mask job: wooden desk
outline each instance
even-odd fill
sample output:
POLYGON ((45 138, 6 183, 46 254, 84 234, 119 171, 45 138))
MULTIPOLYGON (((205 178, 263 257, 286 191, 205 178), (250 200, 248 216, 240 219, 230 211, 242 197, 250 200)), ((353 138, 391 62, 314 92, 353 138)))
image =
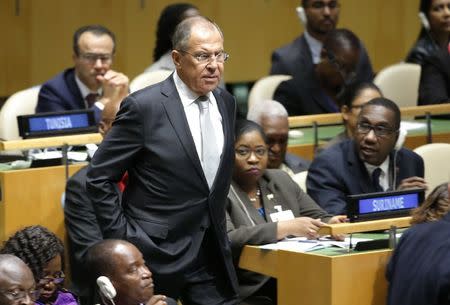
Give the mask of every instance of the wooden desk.
MULTIPOLYGON (((0 188, 1 192, 0 207, 0 243, 8 238, 12 233, 25 226, 39 224, 44 226, 51 230, 63 240, 65 239, 64 217, 61 201, 61 197, 65 189, 65 166, 41 167, 40 168, 6 171, 0 172, 0 188)), ((69 165, 69 174, 71 175, 87 164, 69 165)))
POLYGON ((253 246, 245 246, 241 255, 239 267, 277 278, 278 286, 278 305, 384 305, 386 301, 387 289, 387 283, 384 276, 385 268, 392 251, 388 249, 375 251, 344 254, 336 256, 328 256, 310 253, 301 253, 279 250, 262 250, 253 246))

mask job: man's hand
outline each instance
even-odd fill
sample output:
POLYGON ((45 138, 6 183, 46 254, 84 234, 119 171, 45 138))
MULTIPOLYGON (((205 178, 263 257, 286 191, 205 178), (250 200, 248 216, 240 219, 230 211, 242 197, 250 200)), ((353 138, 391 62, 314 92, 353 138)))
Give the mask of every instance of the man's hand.
POLYGON ((306 237, 309 239, 318 239, 318 235, 317 230, 325 224, 319 219, 315 219, 308 217, 298 217, 290 220, 282 221, 278 222, 277 236, 279 240, 290 235, 302 237, 306 237))
MULTIPOLYGON (((346 215, 336 215, 329 220, 328 224, 335 224, 348 222, 348 219, 346 215)), ((345 235, 343 234, 339 234, 335 235, 332 235, 332 238, 336 240, 342 241, 345 240, 345 235)))
POLYGON ((415 176, 414 177, 410 177, 402 180, 398 188, 399 190, 403 190, 413 188, 424 188, 426 191, 428 188, 426 181, 423 178, 415 176))
POLYGON ((108 70, 105 74, 101 76, 101 75, 97 76, 97 80, 101 82, 103 90, 103 96, 99 101, 106 105, 109 102, 120 102, 128 95, 129 89, 129 80, 127 76, 122 73, 117 72, 112 70, 108 70))
POLYGON ((148 305, 167 305, 166 298, 166 296, 162 295, 155 295, 145 304, 148 305))

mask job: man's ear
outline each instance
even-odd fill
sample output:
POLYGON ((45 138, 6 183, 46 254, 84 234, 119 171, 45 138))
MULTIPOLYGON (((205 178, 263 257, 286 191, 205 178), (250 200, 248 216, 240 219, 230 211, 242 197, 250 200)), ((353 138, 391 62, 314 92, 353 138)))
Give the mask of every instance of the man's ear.
POLYGON ((180 52, 177 50, 172 50, 172 53, 171 53, 173 61, 177 69, 178 68, 181 66, 181 57, 182 57, 180 52))

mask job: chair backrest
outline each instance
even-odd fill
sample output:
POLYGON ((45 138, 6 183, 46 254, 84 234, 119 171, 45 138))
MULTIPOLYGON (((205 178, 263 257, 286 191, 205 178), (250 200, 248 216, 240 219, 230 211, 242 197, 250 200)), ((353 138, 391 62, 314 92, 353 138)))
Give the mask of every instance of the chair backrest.
POLYGON ((6 140, 16 140, 20 139, 17 120, 17 116, 21 115, 34 114, 37 103, 40 86, 37 86, 17 92, 9 97, 3 106, 0 110, 0 138, 6 140))
POLYGON ((276 89, 281 82, 288 80, 293 77, 289 75, 270 75, 265 77, 264 77, 255 82, 253 86, 250 91, 248 99, 248 110, 255 103, 260 100, 273 99, 273 95, 276 89))
POLYGON ((156 70, 158 71, 145 72, 137 76, 131 81, 130 85, 130 89, 131 93, 153 84, 155 84, 164 80, 174 71, 168 70, 156 70))
POLYGON ((384 68, 375 76, 374 82, 381 90, 384 96, 395 102, 400 107, 417 106, 417 103, 419 86, 421 70, 421 66, 417 64, 407 63, 399 63, 384 68))
POLYGON ((442 183, 449 181, 450 173, 450 164, 449 160, 450 152, 450 144, 444 143, 431 143, 433 144, 428 144, 417 147, 414 151, 423 158, 424 162, 425 170, 425 179, 427 183, 429 188, 427 193, 431 192, 435 187, 442 183))
POLYGON ((294 175, 292 178, 300 187, 306 194, 307 191, 306 184, 306 180, 308 172, 309 171, 303 171, 294 175))

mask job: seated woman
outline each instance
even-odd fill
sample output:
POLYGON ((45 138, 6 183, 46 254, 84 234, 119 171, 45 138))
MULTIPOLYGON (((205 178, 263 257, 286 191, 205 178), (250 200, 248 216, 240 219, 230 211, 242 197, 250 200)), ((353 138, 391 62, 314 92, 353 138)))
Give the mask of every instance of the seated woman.
POLYGON ((448 189, 448 183, 442 183, 435 188, 427 197, 425 201, 417 208, 413 211, 411 224, 416 224, 434 221, 436 221, 440 219, 450 211, 450 205, 448 189))
POLYGON ((444 50, 448 50, 450 38, 450 25, 448 21, 450 6, 449 1, 433 0, 421 0, 420 3, 419 13, 422 26, 420 33, 416 42, 410 51, 406 59, 406 62, 419 64, 423 66, 427 58, 429 57, 438 51, 444 50))
POLYGON ((369 101, 375 98, 382 97, 383 95, 380 89, 375 84, 368 82, 359 82, 348 86, 343 93, 337 102, 339 103, 345 129, 344 131, 336 136, 324 145, 321 149, 322 150, 347 139, 353 138, 356 128, 358 115, 362 106, 369 101))
POLYGON ((63 270, 64 262, 64 248, 60 239, 53 233, 44 227, 38 225, 34 226, 30 226, 18 231, 5 242, 4 246, 0 251, 1 254, 11 254, 16 256, 23 260, 30 268, 35 278, 39 292, 39 297, 35 304, 42 305, 78 305, 76 297, 62 286, 65 278, 63 270))
MULTIPOLYGON (((322 210, 283 170, 273 169, 267 169, 268 154, 266 137, 261 127, 252 121, 244 120, 236 122, 235 159, 233 178, 228 198, 227 213, 227 229, 236 266, 238 262, 243 246, 247 244, 258 245, 276 242, 288 236, 301 236, 309 238, 317 238, 319 228, 325 223, 336 223, 345 221, 345 216, 333 216, 322 210), (280 209, 291 216, 277 221, 276 218, 280 209)), ((275 280, 268 277, 241 269, 237 269, 239 284, 239 294, 244 304, 276 304, 276 287, 275 280)))

